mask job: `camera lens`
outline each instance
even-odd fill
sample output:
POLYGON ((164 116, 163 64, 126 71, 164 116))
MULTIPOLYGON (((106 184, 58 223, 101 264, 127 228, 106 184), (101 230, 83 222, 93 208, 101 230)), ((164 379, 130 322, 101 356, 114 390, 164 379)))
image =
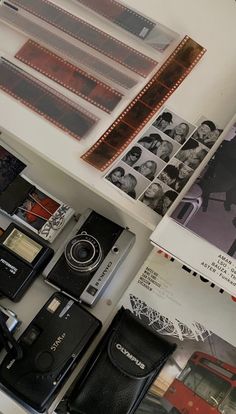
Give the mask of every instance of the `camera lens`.
POLYGON ((74 237, 70 240, 66 246, 65 251, 65 257, 68 265, 74 270, 80 272, 84 272, 89 273, 87 272, 95 271, 100 264, 102 260, 102 251, 99 243, 93 236, 86 234, 79 234, 74 237))
POLYGON ((72 247, 72 254, 75 259, 82 262, 87 262, 85 261, 91 260, 94 254, 94 246, 88 242, 82 241, 77 243, 72 247))

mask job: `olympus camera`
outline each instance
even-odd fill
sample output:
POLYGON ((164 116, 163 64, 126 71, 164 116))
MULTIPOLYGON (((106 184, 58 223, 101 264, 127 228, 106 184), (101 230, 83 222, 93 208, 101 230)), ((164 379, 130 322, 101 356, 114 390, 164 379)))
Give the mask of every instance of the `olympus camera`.
POLYGON ((129 231, 111 221, 92 210, 88 209, 80 218, 66 242, 58 251, 43 272, 46 282, 60 290, 71 297, 84 303, 93 307, 112 278, 119 265, 122 263, 135 241, 135 235, 129 231))

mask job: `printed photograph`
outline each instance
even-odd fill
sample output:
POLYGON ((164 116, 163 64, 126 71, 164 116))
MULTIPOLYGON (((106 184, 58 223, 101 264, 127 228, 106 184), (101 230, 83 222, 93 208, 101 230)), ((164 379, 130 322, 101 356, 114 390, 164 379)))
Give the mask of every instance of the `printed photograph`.
POLYGON ((143 147, 140 147, 137 145, 130 149, 122 160, 125 162, 127 158, 129 163, 130 154, 129 156, 127 155, 131 153, 129 152, 135 151, 133 150, 134 148, 136 152, 139 147, 141 149, 141 155, 138 160, 134 163, 132 165, 133 168, 145 177, 151 181, 155 178, 155 177, 164 167, 166 165, 165 162, 160 159, 152 153, 143 147))
POLYGON ((151 126, 146 130, 144 135, 138 140, 138 144, 139 144, 147 149, 157 156, 162 160, 167 163, 175 154, 181 147, 181 145, 166 135, 162 132, 157 130, 155 127, 151 126))
POLYGON ((29 194, 27 198, 21 206, 19 206, 17 212, 15 213, 20 219, 24 221, 30 226, 37 230, 40 230, 56 211, 60 206, 60 204, 50 197, 36 188, 33 192, 29 194))
POLYGON ((161 114, 157 118, 153 123, 153 127, 154 126, 159 129, 171 138, 176 141, 180 144, 183 145, 186 140, 191 136, 196 127, 195 125, 191 124, 167 108, 165 108, 161 114))
POLYGON ((158 310, 150 308, 144 301, 137 297, 130 294, 130 307, 135 315, 157 333, 164 336, 168 341, 173 342, 177 345, 177 349, 172 356, 167 362, 154 383, 138 408, 136 414, 175 414, 184 413, 193 414, 197 413, 201 414, 216 413, 235 414, 236 410, 236 389, 235 385, 236 367, 236 357, 235 348, 230 344, 209 330, 200 323, 196 322, 193 328, 178 320, 173 321, 161 314, 158 310))
POLYGON ((136 200, 149 184, 149 180, 136 171, 131 167, 121 160, 115 167, 111 169, 109 173, 105 177, 106 181, 107 180, 129 196, 136 200))
POLYGON ((185 186, 188 181, 193 173, 194 171, 186 165, 174 157, 170 162, 161 172, 157 177, 159 180, 166 184, 179 193, 185 186))
POLYGON ((140 146, 136 145, 135 145, 129 149, 122 159, 122 161, 126 163, 128 165, 132 167, 141 157, 143 152, 143 150, 140 146))
POLYGON ((181 224, 220 249, 232 257, 236 258, 236 124, 229 133, 204 170, 199 178, 190 189, 174 212, 172 216, 176 220, 181 224))
POLYGON ((5 191, 9 184, 14 181, 15 178, 23 171, 26 166, 25 164, 12 154, 3 147, 0 144, 0 192, 1 192, 5 191))
POLYGON ((204 119, 197 122, 197 128, 192 135, 192 139, 193 138, 208 148, 211 148, 216 142, 223 131, 223 130, 218 128, 213 121, 206 119, 204 119))
POLYGON ((190 138, 179 151, 175 156, 176 158, 182 162, 187 166, 194 170, 199 166, 207 154, 209 150, 209 149, 192 138, 190 138))
POLYGON ((169 208, 175 200, 178 194, 174 191, 169 186, 157 179, 155 179, 148 187, 144 192, 139 199, 140 201, 160 215, 163 216, 165 215, 169 208))

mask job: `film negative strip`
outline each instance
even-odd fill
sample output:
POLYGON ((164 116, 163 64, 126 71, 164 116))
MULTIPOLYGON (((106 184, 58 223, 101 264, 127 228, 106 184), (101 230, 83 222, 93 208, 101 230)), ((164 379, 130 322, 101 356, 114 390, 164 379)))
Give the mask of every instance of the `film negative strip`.
POLYGON ((206 50, 186 35, 175 50, 150 81, 104 134, 81 158, 103 172, 123 151, 132 141, 141 130, 154 115, 157 111, 182 82, 201 58, 206 50))
POLYGON ((98 121, 98 119, 80 106, 75 104, 50 88, 4 58, 0 57, 0 88, 31 109, 41 115, 46 119, 75 138, 79 139, 85 136, 98 121))
POLYGON ((79 68, 71 64, 37 43, 29 39, 14 57, 43 74, 71 91, 81 97, 103 110, 109 113, 115 108, 122 98, 122 94, 111 88, 105 84, 99 81, 95 78, 87 74, 79 68))
POLYGON ((18 10, 15 6, 13 9, 9 2, 3 2, 0 8, 0 19, 5 22, 13 26, 17 29, 39 42, 40 42, 56 50, 76 64, 81 65, 81 64, 91 70, 103 76, 108 80, 116 83, 126 89, 130 89, 137 84, 137 80, 129 76, 100 59, 82 49, 78 45, 74 45, 61 37, 43 27, 42 27, 30 19, 30 14, 21 10, 18 10))
POLYGON ((161 53, 165 52, 175 41, 175 45, 180 35, 167 27, 141 14, 136 10, 129 7, 119 1, 113 0, 74 0, 75 3, 82 5, 106 19, 112 24, 119 27, 129 33, 133 35, 141 41, 145 42, 146 46, 150 47, 161 53))
POLYGON ((100 30, 88 23, 66 11, 47 0, 19 0, 11 0, 11 3, 24 9, 41 19, 47 22, 99 52, 110 58, 143 77, 147 76, 154 70, 158 63, 158 62, 132 48, 115 38, 100 30))
POLYGON ((141 39, 145 39, 149 35, 156 25, 156 23, 147 18, 141 14, 119 2, 114 0, 74 0, 79 3, 80 3, 106 18, 110 21, 141 39))

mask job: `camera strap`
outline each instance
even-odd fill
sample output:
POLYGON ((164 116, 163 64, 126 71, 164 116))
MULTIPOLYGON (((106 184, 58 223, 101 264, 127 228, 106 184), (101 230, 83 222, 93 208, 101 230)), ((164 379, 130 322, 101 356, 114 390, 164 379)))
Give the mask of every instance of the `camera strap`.
POLYGON ((17 342, 13 336, 13 335, 9 330, 6 324, 6 322, 1 311, 0 312, 0 342, 7 352, 11 354, 14 359, 21 359, 23 355, 23 351, 21 347, 17 342))

